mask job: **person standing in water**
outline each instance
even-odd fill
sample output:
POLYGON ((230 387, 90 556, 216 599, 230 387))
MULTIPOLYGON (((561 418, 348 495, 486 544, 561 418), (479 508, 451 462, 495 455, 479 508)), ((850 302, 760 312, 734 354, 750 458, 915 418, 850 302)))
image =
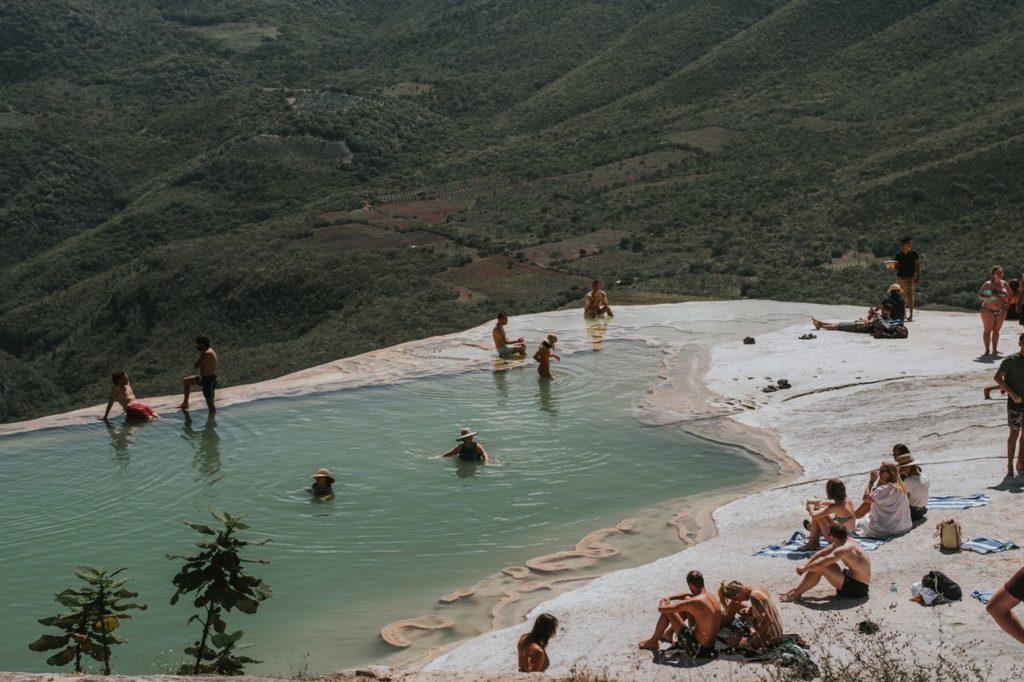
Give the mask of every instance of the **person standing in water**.
POLYGON ((496 324, 492 331, 492 338, 499 357, 504 358, 508 358, 517 355, 526 355, 526 346, 523 337, 513 340, 507 339, 506 333, 504 327, 509 321, 507 314, 501 311, 497 318, 496 324))
POLYGON ((129 378, 126 372, 119 371, 112 374, 112 385, 106 410, 101 420, 107 422, 112 407, 115 402, 121 405, 125 412, 126 421, 149 422, 159 418, 157 414, 151 407, 137 402, 129 382, 129 378))
POLYGON ((608 304, 608 298, 606 292, 601 289, 601 280, 594 280, 592 283, 592 290, 586 294, 584 305, 584 316, 590 318, 595 318, 600 315, 604 314, 610 317, 614 316, 608 304))
POLYGON ((439 456, 443 458, 458 455, 459 461, 472 462, 477 462, 485 464, 489 463, 489 455, 481 444, 473 440, 478 433, 470 430, 469 428, 462 428, 457 440, 459 444, 439 456))
POLYGON ((308 491, 315 497, 322 498, 333 497, 334 493, 332 486, 335 480, 328 469, 324 468, 320 468, 316 473, 312 475, 313 483, 308 491))
POLYGON ((540 377, 548 379, 553 378, 550 371, 551 356, 560 361, 560 357, 553 352, 558 337, 553 334, 549 334, 545 340, 541 342, 540 346, 532 358, 539 363, 538 370, 540 377))
POLYGON ((545 672, 551 664, 545 649, 549 642, 555 635, 559 623, 556 617, 548 613, 542 613, 536 619, 531 631, 520 636, 517 643, 517 653, 519 672, 529 673, 536 672, 545 672))
POLYGON ((181 411, 188 411, 190 395, 193 386, 200 386, 209 411, 212 413, 216 411, 215 404, 215 391, 217 384, 217 355, 212 347, 209 337, 202 335, 195 337, 195 347, 199 351, 199 355, 193 366, 198 370, 198 374, 183 377, 183 401, 180 407, 181 411))

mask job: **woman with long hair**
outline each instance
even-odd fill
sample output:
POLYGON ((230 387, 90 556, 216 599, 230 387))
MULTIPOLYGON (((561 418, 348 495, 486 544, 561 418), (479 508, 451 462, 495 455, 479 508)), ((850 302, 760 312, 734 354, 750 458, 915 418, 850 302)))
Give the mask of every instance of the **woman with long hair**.
POLYGON ((547 670, 550 664, 546 651, 547 643, 555 636, 559 622, 556 617, 548 613, 542 613, 536 619, 530 632, 522 635, 519 639, 517 645, 519 672, 543 672, 547 670))
POLYGON ((855 511, 858 518, 868 515, 857 524, 857 532, 864 537, 879 538, 888 537, 905 533, 911 529, 912 523, 908 492, 899 476, 897 464, 891 461, 883 461, 879 468, 871 472, 863 497, 863 504, 855 511))
POLYGON ((781 616, 776 605, 770 595, 766 590, 748 585, 736 580, 721 583, 718 592, 720 602, 723 613, 723 625, 729 625, 738 614, 749 628, 749 634, 728 641, 729 645, 744 648, 764 648, 776 645, 782 637, 783 631, 781 616))
POLYGON ((809 500, 805 507, 811 518, 803 522, 809 533, 806 544, 799 548, 800 551, 812 550, 817 551, 820 547, 820 538, 826 534, 832 522, 841 525, 851 533, 855 530, 856 524, 855 510, 852 502, 847 496, 845 485, 841 480, 833 478, 826 482, 826 493, 827 499, 823 501, 809 500))
POLYGON ((980 288, 978 297, 981 302, 981 314, 983 326, 983 341, 985 349, 985 355, 998 355, 998 346, 1000 329, 1006 317, 1010 295, 1010 289, 1007 283, 1003 278, 1003 269, 998 265, 994 265, 990 272, 990 277, 980 288))

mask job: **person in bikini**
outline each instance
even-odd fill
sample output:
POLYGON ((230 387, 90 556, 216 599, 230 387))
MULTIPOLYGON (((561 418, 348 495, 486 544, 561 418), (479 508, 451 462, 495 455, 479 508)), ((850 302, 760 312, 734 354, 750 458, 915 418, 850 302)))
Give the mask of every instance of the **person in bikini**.
POLYGON ((460 443, 448 451, 441 454, 440 457, 444 458, 458 455, 459 461, 470 462, 477 462, 485 464, 489 463, 489 455, 481 444, 473 440, 477 432, 472 431, 468 428, 463 428, 456 440, 460 443))
POLYGON ((716 595, 706 590, 702 574, 695 570, 687 574, 686 581, 690 592, 663 597, 658 604, 659 617, 654 632, 651 637, 638 643, 639 648, 658 652, 660 641, 670 641, 673 634, 677 636, 677 647, 692 658, 716 658, 715 641, 722 624, 722 615, 721 605, 716 595))
POLYGON ((725 641, 730 646, 751 649, 771 647, 779 643, 783 635, 783 627, 780 613, 770 594, 766 590, 734 580, 721 583, 718 592, 720 602, 724 610, 723 623, 728 626, 737 615, 749 626, 749 633, 741 637, 731 637, 725 641))
POLYGON ((560 357, 553 352, 558 337, 553 334, 549 334, 546 339, 542 342, 536 353, 534 354, 533 359, 539 363, 538 368, 538 372, 541 378, 552 379, 550 368, 551 358, 553 357, 560 362, 560 357))
POLYGON ((830 545, 814 554, 808 562, 796 567, 796 573, 804 577, 797 587, 779 596, 782 602, 794 602, 819 583, 823 577, 836 589, 836 598, 858 599, 868 597, 871 574, 870 558, 858 542, 849 540, 846 528, 834 523, 829 529, 828 534, 830 545))
POLYGON ((149 422, 159 418, 156 412, 149 406, 136 402, 136 398, 130 385, 127 373, 123 371, 119 371, 112 374, 112 385, 106 410, 101 420, 107 423, 112 406, 115 402, 122 406, 125 413, 126 421, 141 422, 149 422))
POLYGON ((180 407, 181 411, 188 411, 191 390, 195 386, 201 387, 209 412, 215 412, 215 391, 217 384, 217 353, 212 349, 209 337, 202 335, 195 337, 195 347, 199 351, 199 355, 193 366, 198 370, 198 374, 183 377, 183 401, 180 407))
POLYGON ((513 340, 508 340, 504 327, 508 322, 508 317, 506 313, 502 312, 498 315, 496 324, 492 332, 492 338, 499 357, 504 358, 508 358, 517 355, 526 355, 526 346, 523 337, 513 340))
POLYGON ((811 519, 804 521, 805 528, 809 531, 808 541, 796 551, 818 550, 820 546, 820 538, 827 534, 828 528, 834 523, 844 526, 848 532, 853 532, 856 527, 856 519, 854 507, 852 501, 847 497, 845 485, 840 479, 830 479, 826 484, 827 500, 823 502, 819 500, 809 500, 805 507, 811 519))
POLYGON ((517 643, 517 653, 519 672, 529 673, 536 672, 545 672, 551 663, 546 652, 546 647, 557 631, 558 621, 556 617, 548 613, 542 613, 537 618, 530 632, 520 636, 517 643))
POLYGON ((606 292, 601 289, 601 280, 594 280, 592 283, 592 290, 586 294, 584 305, 584 316, 590 318, 595 318, 603 314, 613 318, 614 316, 608 304, 608 298, 606 292))
POLYGON ((979 290, 978 297, 981 302, 981 314, 983 325, 983 341, 985 348, 984 356, 999 355, 998 348, 1000 330, 1005 319, 1008 307, 1007 301, 1010 296, 1010 290, 1006 282, 1003 278, 1003 269, 997 265, 992 267, 989 280, 984 283, 979 290))

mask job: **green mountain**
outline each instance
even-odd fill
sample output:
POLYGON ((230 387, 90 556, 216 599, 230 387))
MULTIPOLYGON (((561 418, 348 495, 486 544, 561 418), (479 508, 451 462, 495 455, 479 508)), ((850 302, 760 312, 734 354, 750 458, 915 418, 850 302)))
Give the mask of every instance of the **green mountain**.
POLYGON ((401 341, 477 325, 504 308, 513 314, 574 304, 594 276, 606 280, 613 303, 752 296, 864 304, 873 303, 889 280, 881 264, 908 233, 924 256, 923 304, 970 308, 991 264, 1024 270, 1024 252, 1011 235, 1022 219, 1024 147, 1024 5, 1010 0, 564 0, 560 2, 406 0, 37 0, 0 5, 0 323, 0 420, 21 419, 103 400, 110 371, 127 368, 140 395, 173 392, 192 362, 191 337, 209 333, 221 355, 224 384, 248 382, 401 341))

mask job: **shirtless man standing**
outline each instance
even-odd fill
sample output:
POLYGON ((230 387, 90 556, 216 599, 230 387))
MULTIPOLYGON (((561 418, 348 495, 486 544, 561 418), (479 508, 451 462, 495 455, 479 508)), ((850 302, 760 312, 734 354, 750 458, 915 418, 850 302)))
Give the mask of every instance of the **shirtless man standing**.
POLYGON ((831 545, 818 552, 806 563, 796 568, 797 574, 803 576, 801 583, 795 588, 780 595, 780 601, 791 602, 799 600, 802 595, 818 584, 823 576, 837 589, 836 597, 851 599, 868 597, 871 574, 870 558, 857 541, 849 541, 846 528, 836 523, 829 527, 828 536, 831 545), (837 565, 843 563, 843 568, 837 565))
POLYGON ((590 318, 595 318, 604 313, 610 317, 614 316, 608 304, 607 294, 601 288, 601 280, 594 280, 592 283, 592 290, 586 294, 584 305, 584 316, 590 318))
POLYGON ((198 370, 198 374, 183 377, 183 402, 179 408, 183 411, 188 411, 190 394, 193 386, 200 386, 210 413, 216 412, 214 401, 217 382, 217 353, 212 349, 209 337, 202 335, 195 337, 195 345, 199 355, 193 366, 198 370))
POLYGON ((508 317, 506 313, 500 312, 497 318, 497 322, 492 332, 493 342, 500 358, 508 358, 514 355, 526 355, 526 345, 522 337, 511 341, 507 339, 504 327, 508 322, 508 317))
POLYGON ((722 613, 718 596, 704 589, 704 578, 698 570, 688 572, 686 579, 690 592, 661 598, 658 608, 660 615, 654 632, 651 637, 638 643, 639 648, 657 651, 661 640, 671 641, 670 634, 675 633, 679 638, 679 644, 685 649, 688 642, 694 646, 686 652, 696 658, 715 658, 715 640, 722 624, 722 613))

